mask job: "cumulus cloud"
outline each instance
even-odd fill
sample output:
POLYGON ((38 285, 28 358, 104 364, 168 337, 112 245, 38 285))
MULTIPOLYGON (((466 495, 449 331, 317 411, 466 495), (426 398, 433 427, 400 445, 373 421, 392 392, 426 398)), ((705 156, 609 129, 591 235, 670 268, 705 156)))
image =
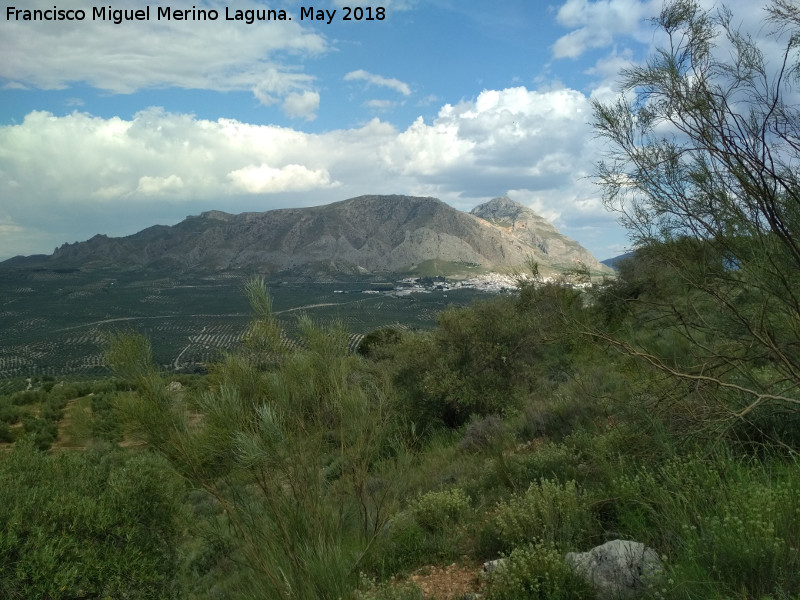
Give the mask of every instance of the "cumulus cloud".
POLYGON ((557 40, 553 48, 554 58, 577 58, 588 49, 608 46, 613 43, 615 36, 624 35, 633 36, 647 28, 644 19, 656 15, 662 3, 657 0, 596 0, 567 0, 558 10, 557 21, 562 25, 573 30, 557 40))
POLYGON ((403 131, 377 118, 357 127, 312 134, 285 127, 251 124, 229 119, 207 120, 154 108, 142 111, 130 119, 102 118, 78 112, 58 117, 46 112, 30 112, 21 124, 0 126, 0 196, 8 223, 25 230, 0 239, 0 256, 14 255, 21 236, 35 229, 50 232, 47 248, 72 239, 85 239, 98 232, 117 235, 212 208, 235 212, 324 203, 368 193, 404 193, 436 196, 463 210, 512 190, 518 197, 567 228, 588 214, 613 229, 613 220, 599 208, 599 193, 586 178, 598 153, 588 122, 589 100, 583 93, 569 89, 538 91, 520 87, 485 91, 473 99, 443 106, 430 123, 420 117, 403 131), (69 238, 64 239, 64 221, 72 219, 69 238))
MULTIPOLYGON (((617 56, 630 51, 629 41, 649 51, 665 43, 663 35, 655 30, 651 20, 657 17, 664 5, 663 0, 566 0, 557 11, 556 19, 559 24, 570 30, 556 41, 552 48, 554 58, 577 58, 594 49, 610 48, 613 55, 617 56)), ((769 28, 762 25, 765 14, 763 5, 746 0, 728 0, 724 4, 736 17, 734 25, 740 26, 757 41, 759 47, 769 56, 769 48, 774 43, 769 37, 769 28)), ((714 13, 722 6, 715 0, 698 0, 698 6, 714 13)), ((729 57, 730 48, 720 39, 721 56, 729 57)))
POLYGON ((430 126, 419 119, 397 138, 396 142, 385 149, 382 158, 389 169, 408 175, 423 177, 433 176, 458 187, 460 181, 469 182, 471 187, 484 190, 513 187, 513 181, 526 180, 528 186, 546 186, 545 181, 559 180, 565 185, 573 172, 577 157, 583 156, 592 136, 588 123, 589 101, 582 93, 567 89, 539 92, 519 87, 502 90, 486 90, 474 100, 444 106, 430 126))
POLYGON ((395 78, 388 78, 368 72, 364 70, 356 70, 348 73, 344 76, 344 81, 364 81, 370 85, 385 87, 395 90, 405 96, 408 96, 412 93, 409 85, 395 78))
MULTIPOLYGON (((252 91, 261 102, 270 104, 292 93, 302 94, 313 86, 313 78, 300 72, 300 64, 291 63, 329 51, 328 43, 322 35, 301 25, 298 21, 269 22, 269 34, 265 35, 263 26, 224 22, 225 5, 214 0, 199 0, 194 3, 198 9, 220 11, 218 21, 193 21, 155 20, 117 25, 109 21, 92 21, 90 8, 76 0, 66 0, 58 4, 58 8, 81 8, 90 12, 85 21, 36 24, 11 20, 3 23, 3 34, 0 38, 0 80, 5 88, 32 87, 43 89, 63 89, 77 81, 113 93, 131 93, 141 89, 170 87, 224 91, 252 91)), ((28 0, 25 9, 52 8, 51 0, 28 0)), ((266 8, 250 1, 237 3, 236 9, 266 8)), ((142 9, 141 4, 115 4, 113 9, 142 9)))
POLYGON ((327 171, 323 169, 311 170, 302 165, 290 164, 280 168, 276 168, 263 164, 258 166, 250 166, 230 172, 228 176, 238 188, 248 193, 254 194, 259 193, 273 193, 291 191, 303 191, 331 186, 330 176, 327 171))

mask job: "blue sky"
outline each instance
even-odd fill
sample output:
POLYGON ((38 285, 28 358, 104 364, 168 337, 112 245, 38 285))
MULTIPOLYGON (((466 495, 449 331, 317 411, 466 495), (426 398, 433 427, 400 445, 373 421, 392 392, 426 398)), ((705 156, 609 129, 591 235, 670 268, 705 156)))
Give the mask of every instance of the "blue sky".
MULTIPOLYGON (((549 3, 530 0, 380 0, 358 4, 340 0, 314 2, 237 0, 152 1, 150 20, 119 24, 91 20, 92 8, 142 9, 147 1, 106 4, 89 0, 20 0, 0 7, 0 257, 49 252, 62 243, 84 240, 97 233, 127 235, 154 224, 171 224, 210 208, 236 213, 323 204, 364 194, 401 194, 435 196, 464 211, 499 195, 507 195, 537 211, 602 259, 625 252, 627 240, 614 215, 605 211, 590 172, 603 150, 591 131, 590 98, 612 99, 620 67, 642 60, 658 41, 648 20, 661 9, 661 0, 562 0, 549 3), (21 4, 27 9, 83 9, 88 15, 85 21, 30 22, 8 19, 8 7, 21 4), (284 9, 293 20, 252 23, 225 21, 225 9, 284 9), (156 21, 158 7, 218 9, 218 21, 156 21), (384 21, 343 21, 344 6, 383 7, 384 21), (299 21, 301 7, 338 11, 332 23, 299 21)), ((762 14, 743 0, 730 3, 758 20, 762 14)))

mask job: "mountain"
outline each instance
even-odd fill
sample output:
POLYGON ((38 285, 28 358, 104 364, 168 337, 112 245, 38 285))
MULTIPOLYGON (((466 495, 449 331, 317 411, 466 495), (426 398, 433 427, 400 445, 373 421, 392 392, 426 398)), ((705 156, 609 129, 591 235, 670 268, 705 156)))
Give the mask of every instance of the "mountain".
POLYGON ((527 244, 538 249, 545 256, 540 260, 540 264, 570 268, 582 262, 592 271, 606 271, 597 259, 577 242, 561 234, 554 226, 532 210, 506 197, 498 197, 471 210, 471 214, 492 224, 527 244))
POLYGON ((238 269, 242 268, 260 272, 274 272, 297 268, 333 272, 408 271, 427 261, 479 265, 487 270, 521 266, 530 255, 546 270, 570 267, 581 261, 595 271, 611 272, 576 242, 561 235, 555 228, 529 209, 506 198, 498 198, 476 208, 469 214, 457 210, 435 198, 400 196, 362 196, 323 206, 237 214, 212 211, 189 217, 174 226, 153 226, 130 236, 118 238, 96 235, 88 241, 63 245, 48 257, 33 257, 29 260, 11 259, 0 266, 24 265, 51 268, 161 268, 182 271, 238 269))
POLYGON ((621 261, 631 258, 635 255, 635 251, 631 251, 626 253, 610 258, 601 261, 601 263, 615 270, 618 270, 617 264, 621 261))

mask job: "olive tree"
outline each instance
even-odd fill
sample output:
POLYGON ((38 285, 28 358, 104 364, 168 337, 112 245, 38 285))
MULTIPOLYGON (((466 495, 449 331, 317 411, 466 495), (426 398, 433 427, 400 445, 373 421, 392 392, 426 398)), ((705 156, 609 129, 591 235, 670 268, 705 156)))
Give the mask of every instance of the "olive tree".
POLYGON ((774 0, 766 10, 760 33, 769 35, 769 45, 758 42, 738 28, 730 10, 705 11, 693 0, 669 1, 655 21, 667 41, 642 64, 621 72, 621 96, 613 102, 593 101, 594 126, 599 137, 608 142, 606 154, 595 170, 607 207, 618 212, 634 243, 673 275, 684 295, 652 298, 660 307, 659 322, 674 328, 684 339, 690 352, 676 363, 640 344, 615 340, 615 344, 671 375, 725 399, 712 421, 741 422, 757 414, 780 420, 788 413, 795 416, 800 408, 800 116, 796 85, 800 77, 800 7, 791 0, 774 0))

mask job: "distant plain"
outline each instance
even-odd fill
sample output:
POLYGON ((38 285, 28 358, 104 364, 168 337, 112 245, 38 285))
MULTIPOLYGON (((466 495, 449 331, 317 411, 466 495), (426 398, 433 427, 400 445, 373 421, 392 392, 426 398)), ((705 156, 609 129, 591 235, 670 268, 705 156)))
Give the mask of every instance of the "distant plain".
MULTIPOLYGON (((105 341, 108 333, 133 330, 145 334, 152 343, 156 362, 171 370, 192 371, 237 347, 252 315, 242 289, 251 274, 231 271, 214 274, 171 274, 166 272, 50 270, 19 269, 0 272, 0 390, 7 379, 35 376, 101 375, 107 372, 104 357, 105 341)), ((340 319, 351 333, 350 345, 354 349, 366 333, 383 325, 403 329, 426 329, 435 327, 437 314, 448 305, 467 305, 487 293, 469 289, 427 293, 415 293, 401 298, 384 293, 394 285, 394 277, 319 282, 303 276, 282 275, 268 282, 274 309, 288 334, 287 344, 291 344, 297 316, 304 312, 320 323, 340 319), (369 289, 385 291, 379 294, 362 293, 369 289)))

